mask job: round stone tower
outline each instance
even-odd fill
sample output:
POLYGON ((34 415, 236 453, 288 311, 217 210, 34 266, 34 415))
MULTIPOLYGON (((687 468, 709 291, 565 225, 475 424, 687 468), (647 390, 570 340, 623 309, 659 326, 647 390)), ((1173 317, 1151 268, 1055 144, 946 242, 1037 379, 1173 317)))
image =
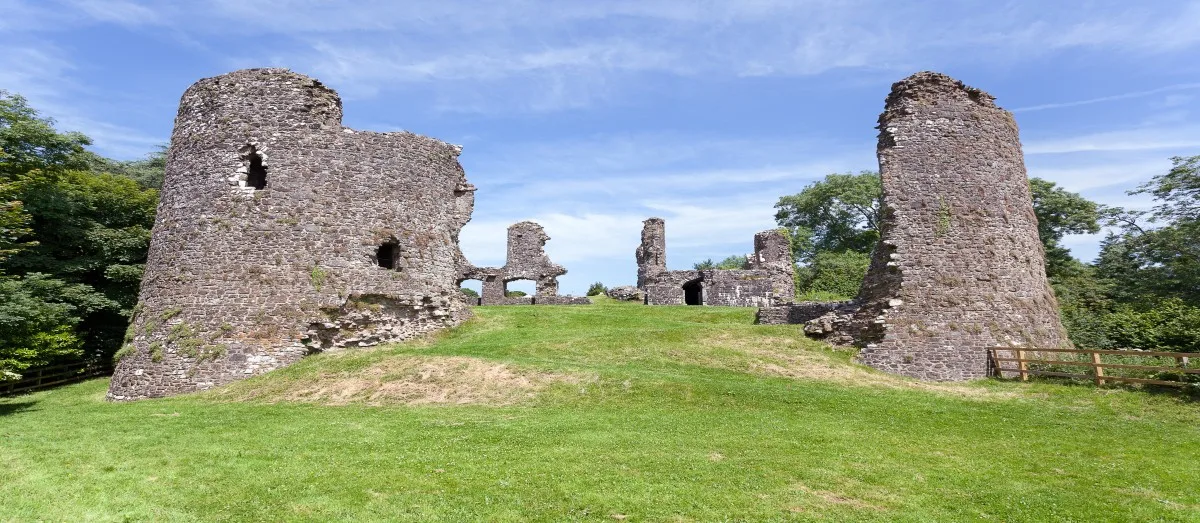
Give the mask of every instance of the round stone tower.
POLYGON ((998 346, 1055 348, 1069 344, 1059 316, 1057 303, 1044 271, 1044 255, 1033 207, 1016 123, 1012 114, 996 106, 991 95, 940 73, 921 72, 894 84, 879 122, 878 159, 882 178, 884 213, 880 239, 859 295, 861 306, 855 315, 856 337, 865 347, 859 355, 862 363, 892 372, 930 380, 959 380, 983 377, 987 370, 986 349, 998 346))
POLYGON ((176 120, 139 303, 109 390, 109 399, 121 400, 156 397, 204 389, 287 365, 312 352, 400 340, 456 324, 469 315, 455 282, 463 261, 457 240, 473 209, 473 190, 457 160, 461 147, 410 133, 375 133, 343 128, 339 95, 316 80, 282 69, 249 69, 199 81, 184 92, 176 120))

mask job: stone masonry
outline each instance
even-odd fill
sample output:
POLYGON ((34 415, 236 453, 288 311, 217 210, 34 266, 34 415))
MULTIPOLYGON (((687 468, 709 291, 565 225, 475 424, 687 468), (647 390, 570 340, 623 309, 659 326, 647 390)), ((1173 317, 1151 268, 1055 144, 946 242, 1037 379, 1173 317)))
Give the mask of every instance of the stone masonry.
POLYGON ((878 157, 883 186, 884 217, 880 242, 874 252, 849 329, 862 348, 859 358, 864 364, 890 372, 930 380, 962 380, 983 377, 987 373, 986 348, 998 346, 1062 347, 1069 344, 1058 314, 1058 306, 1044 271, 1044 252, 1039 238, 1016 123, 1012 114, 994 105, 992 96, 940 73, 921 72, 894 84, 879 121, 878 157))
POLYGON ((755 251, 747 260, 748 270, 666 270, 665 222, 660 218, 650 218, 644 221, 641 244, 634 253, 638 264, 638 287, 645 292, 645 303, 651 305, 707 305, 764 307, 792 301, 794 294, 794 273, 789 240, 780 230, 771 230, 757 233, 754 240, 755 251))
POLYGON ((107 396, 114 400, 149 398, 201 390, 285 366, 313 352, 396 341, 455 325, 470 315, 456 282, 464 262, 458 243, 459 232, 472 216, 474 191, 457 160, 461 147, 407 132, 379 133, 352 130, 341 125, 342 107, 339 95, 316 80, 282 69, 248 69, 198 81, 183 94, 174 127, 163 187, 138 306, 107 396))
POLYGON ((468 280, 479 280, 483 283, 481 295, 477 303, 481 305, 528 305, 532 304, 557 305, 591 304, 587 298, 558 296, 558 277, 567 273, 566 268, 552 262, 544 251, 545 243, 550 239, 541 225, 531 221, 523 221, 508 227, 506 263, 504 267, 477 267, 465 262, 459 276, 458 283, 468 280), (507 298, 507 283, 518 280, 531 280, 535 282, 535 296, 507 298))

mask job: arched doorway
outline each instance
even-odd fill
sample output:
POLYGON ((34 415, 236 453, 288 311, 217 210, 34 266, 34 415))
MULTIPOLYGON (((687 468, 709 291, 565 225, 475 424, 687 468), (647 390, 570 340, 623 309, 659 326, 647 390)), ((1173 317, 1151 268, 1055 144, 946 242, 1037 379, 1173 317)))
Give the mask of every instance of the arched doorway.
POLYGON ((701 279, 696 279, 683 284, 684 296, 684 301, 686 305, 703 305, 703 287, 702 289, 701 279))

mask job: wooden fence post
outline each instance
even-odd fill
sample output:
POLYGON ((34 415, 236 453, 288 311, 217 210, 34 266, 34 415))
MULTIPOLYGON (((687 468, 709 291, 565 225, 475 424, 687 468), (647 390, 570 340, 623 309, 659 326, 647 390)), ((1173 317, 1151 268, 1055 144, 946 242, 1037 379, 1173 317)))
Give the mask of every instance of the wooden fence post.
POLYGON ((1019 360, 1018 365, 1020 377, 1021 381, 1025 382, 1028 381, 1027 364, 1024 360, 1025 360, 1025 350, 1016 350, 1017 359, 1019 360))
POLYGON ((1097 386, 1105 385, 1104 375, 1104 371, 1099 353, 1092 351, 1091 354, 1091 360, 1094 365, 1095 377, 1095 382, 1097 386))

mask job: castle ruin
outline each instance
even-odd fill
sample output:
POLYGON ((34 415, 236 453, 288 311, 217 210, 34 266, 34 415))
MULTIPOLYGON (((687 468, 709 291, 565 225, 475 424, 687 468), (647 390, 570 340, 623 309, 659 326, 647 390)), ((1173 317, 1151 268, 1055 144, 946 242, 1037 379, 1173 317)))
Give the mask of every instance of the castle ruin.
POLYGON ((467 263, 461 270, 457 281, 458 285, 467 280, 478 280, 482 282, 482 291, 477 301, 477 305, 564 305, 591 304, 590 300, 582 297, 558 296, 558 277, 566 274, 567 270, 549 259, 544 250, 545 243, 550 239, 541 225, 531 221, 525 221, 509 226, 507 234, 507 254, 505 267, 476 267, 467 263), (531 280, 535 282, 535 296, 508 297, 507 283, 519 280, 531 280))
POLYGON ((472 216, 475 191, 457 160, 461 147, 407 132, 379 133, 343 128, 341 98, 316 80, 284 69, 249 69, 201 80, 184 92, 177 115, 139 303, 108 392, 109 399, 129 400, 202 390, 285 366, 312 352, 396 341, 461 323, 471 313, 455 283, 466 263, 459 249, 459 232, 472 216))
POLYGON ((640 244, 635 253, 638 266, 637 287, 644 292, 646 305, 705 305, 763 307, 789 302, 794 298, 794 273, 790 241, 782 231, 770 230, 757 233, 754 239, 754 254, 747 259, 747 269, 729 270, 714 269, 706 270, 668 270, 666 264, 665 223, 661 218, 645 219, 640 244))
POLYGON ((988 369, 986 349, 994 347, 1061 347, 1070 344, 1059 319, 1058 306, 1044 270, 1044 259, 1016 125, 1012 114, 996 106, 992 96, 939 73, 921 72, 894 84, 879 120, 878 157, 883 186, 884 218, 881 225, 881 236, 857 299, 852 304, 796 304, 789 312, 760 311, 760 321, 807 321, 805 332, 861 345, 860 362, 885 371, 928 380, 963 380, 984 377, 988 369))

